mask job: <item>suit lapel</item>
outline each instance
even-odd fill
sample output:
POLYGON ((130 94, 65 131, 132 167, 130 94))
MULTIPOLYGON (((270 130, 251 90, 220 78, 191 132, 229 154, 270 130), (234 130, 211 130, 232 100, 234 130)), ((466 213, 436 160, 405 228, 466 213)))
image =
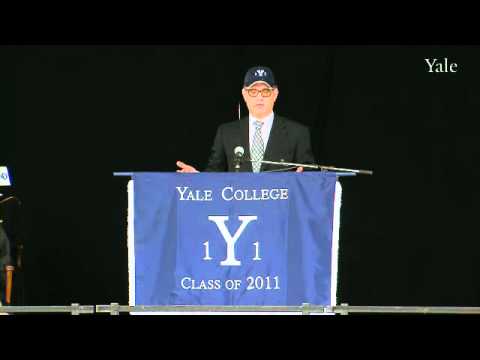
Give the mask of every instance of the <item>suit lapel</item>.
MULTIPOLYGON (((266 149, 264 155, 264 160, 271 161, 281 161, 278 157, 282 147, 282 143, 287 140, 284 138, 285 128, 285 124, 283 120, 275 115, 273 120, 272 127, 266 149)), ((271 166, 267 164, 262 164, 261 171, 267 170, 271 166)))
MULTIPOLYGON (((240 137, 245 153, 244 157, 247 159, 251 158, 250 150, 249 137, 249 117, 245 117, 239 120, 240 124, 239 123, 240 131, 240 137)), ((246 160, 244 162, 243 160, 241 167, 243 171, 253 172, 252 164, 250 161, 246 160)))

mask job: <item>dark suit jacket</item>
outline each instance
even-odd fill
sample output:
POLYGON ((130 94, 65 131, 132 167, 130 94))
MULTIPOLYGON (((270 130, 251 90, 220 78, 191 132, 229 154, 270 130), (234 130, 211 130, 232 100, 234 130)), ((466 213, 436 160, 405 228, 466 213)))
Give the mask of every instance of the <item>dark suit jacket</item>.
MULTIPOLYGON (((296 163, 311 164, 315 163, 314 157, 311 147, 310 129, 303 125, 280 116, 275 115, 270 134, 266 147, 263 160, 292 162, 296 163)), ((244 157, 250 159, 249 132, 248 116, 232 122, 226 123, 219 126, 216 135, 205 171, 216 171, 221 172, 234 171, 234 149, 238 146, 242 146, 245 151, 244 157)), ((247 161, 242 161, 240 171, 245 172, 251 172, 253 171, 251 162, 247 161)), ((279 169, 278 165, 262 164, 260 171, 265 171, 279 169)))
POLYGON ((11 264, 10 251, 10 246, 8 238, 5 232, 1 223, 0 224, 0 301, 2 302, 4 301, 5 279, 5 266, 11 264))

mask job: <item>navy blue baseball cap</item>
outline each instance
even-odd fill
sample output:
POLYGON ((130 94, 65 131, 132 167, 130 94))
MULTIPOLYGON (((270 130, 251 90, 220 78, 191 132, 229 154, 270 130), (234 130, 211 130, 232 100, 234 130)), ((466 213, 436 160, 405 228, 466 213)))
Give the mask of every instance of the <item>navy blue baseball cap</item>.
POLYGON ((249 69, 246 74, 244 80, 244 86, 249 87, 257 82, 263 82, 267 84, 272 87, 276 87, 275 77, 272 71, 269 67, 263 66, 256 66, 249 69))

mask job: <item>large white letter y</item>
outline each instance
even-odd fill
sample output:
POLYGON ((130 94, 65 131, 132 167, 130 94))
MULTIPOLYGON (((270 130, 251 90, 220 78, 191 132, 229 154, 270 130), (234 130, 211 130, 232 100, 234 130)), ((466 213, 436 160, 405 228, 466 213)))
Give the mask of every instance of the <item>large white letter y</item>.
POLYGON ((231 235, 224 222, 229 220, 229 216, 209 216, 208 220, 215 222, 219 230, 226 242, 227 246, 227 255, 226 259, 220 262, 220 266, 240 266, 241 262, 235 258, 235 244, 246 227, 252 220, 257 220, 257 216, 238 216, 239 220, 243 222, 239 227, 235 233, 233 237, 231 235))

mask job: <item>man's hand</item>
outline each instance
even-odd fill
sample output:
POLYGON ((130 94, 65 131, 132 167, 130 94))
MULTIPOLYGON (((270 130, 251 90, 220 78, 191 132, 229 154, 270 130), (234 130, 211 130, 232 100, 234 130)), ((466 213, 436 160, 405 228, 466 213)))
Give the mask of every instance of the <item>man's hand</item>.
POLYGON ((303 170, 303 167, 297 167, 296 172, 303 172, 304 168, 303 170))
POLYGON ((199 172, 192 166, 186 164, 180 161, 177 161, 176 164, 180 169, 181 170, 177 170, 177 172, 186 173, 195 173, 199 172))

